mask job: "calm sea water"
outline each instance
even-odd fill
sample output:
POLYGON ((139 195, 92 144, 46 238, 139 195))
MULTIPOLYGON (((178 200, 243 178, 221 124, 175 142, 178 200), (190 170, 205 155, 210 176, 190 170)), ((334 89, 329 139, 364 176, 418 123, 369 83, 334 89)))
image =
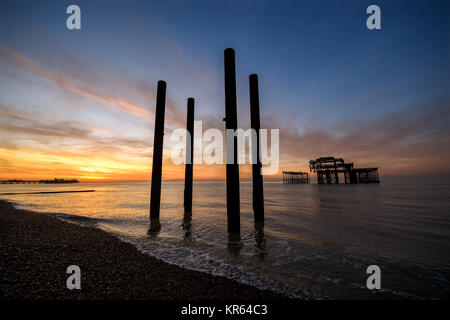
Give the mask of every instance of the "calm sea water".
POLYGON ((160 225, 149 225, 149 183, 84 183, 69 185, 0 185, 0 193, 96 189, 94 193, 86 193, 0 196, 30 210, 50 213, 71 221, 93 225, 135 245, 139 250, 168 262, 188 268, 225 276, 263 288, 272 288, 294 296, 305 296, 315 298, 362 298, 366 299, 389 298, 438 299, 450 296, 450 181, 441 179, 385 179, 378 185, 284 185, 278 182, 264 182, 266 219, 264 226, 254 224, 251 207, 251 182, 241 182, 241 235, 227 234, 226 215, 225 183, 221 181, 195 182, 192 216, 184 216, 182 203, 184 186, 182 182, 163 182, 160 225), (374 264, 381 268, 381 289, 375 292, 366 289, 366 267, 374 264))

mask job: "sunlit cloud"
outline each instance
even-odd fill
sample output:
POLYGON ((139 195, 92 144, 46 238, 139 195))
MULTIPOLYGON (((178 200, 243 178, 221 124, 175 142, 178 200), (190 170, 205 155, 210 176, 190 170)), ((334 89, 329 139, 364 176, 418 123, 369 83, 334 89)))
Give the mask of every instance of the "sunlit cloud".
MULTIPOLYGON (((18 52, 4 46, 0 45, 0 58, 4 59, 34 75, 50 81, 58 86, 62 89, 97 102, 106 107, 113 108, 146 121, 152 121, 154 117, 154 113, 147 108, 127 100, 123 97, 117 96, 115 91, 106 91, 95 84, 99 77, 95 77, 95 80, 89 78, 79 79, 70 79, 70 75, 61 76, 48 70, 33 60, 25 56, 18 52)), ((156 84, 154 88, 145 87, 140 83, 134 90, 148 100, 150 100, 146 102, 155 101, 155 95, 149 92, 156 90, 156 84)), ((179 113, 173 105, 169 104, 167 110, 171 110, 175 117, 173 118, 169 114, 166 118, 167 123, 174 126, 182 126, 182 122, 180 122, 178 117, 179 113)), ((128 88, 133 87, 130 83, 124 80, 116 80, 121 85, 128 88)))
MULTIPOLYGON (((47 87, 63 93, 64 108, 76 106, 88 115, 83 119, 67 117, 57 118, 50 113, 44 115, 33 105, 27 107, 35 109, 30 113, 23 111, 19 98, 13 101, 0 100, 0 179, 13 178, 46 178, 63 177, 87 180, 149 180, 151 175, 153 126, 156 84, 140 80, 128 79, 116 70, 95 73, 89 65, 77 64, 75 68, 80 68, 84 72, 72 72, 59 65, 50 65, 0 44, 0 59, 13 69, 1 74, 5 78, 16 80, 27 74, 38 81, 20 81, 21 91, 26 96, 30 88, 45 95, 47 87), (114 116, 106 120, 104 114, 114 116), (104 120, 111 121, 103 127, 104 120), (92 110, 84 105, 95 106, 92 110), (95 114, 101 108, 102 114, 95 114), (125 129, 124 122, 130 122, 125 129)), ((272 110, 274 116, 263 118, 262 128, 280 128, 280 171, 276 177, 280 176, 281 170, 308 170, 308 161, 321 156, 339 156, 359 167, 379 167, 382 175, 450 172, 450 132, 448 124, 450 119, 449 98, 438 100, 428 100, 416 105, 405 103, 402 108, 369 119, 359 115, 350 116, 345 120, 334 120, 321 128, 321 121, 300 127, 295 124, 297 117, 301 119, 302 114, 295 114, 286 107, 287 101, 277 101, 277 105, 265 105, 266 110, 272 110)), ((185 127, 185 106, 178 107, 170 95, 166 102, 166 124, 163 171, 163 179, 184 179, 184 165, 174 165, 170 158, 171 143, 168 138, 172 129, 185 127)), ((225 178, 225 165, 195 165, 194 170, 194 179, 225 178)), ((204 130, 211 128, 224 129, 221 114, 217 115, 217 105, 213 105, 214 111, 202 116, 204 130)), ((248 120, 248 111, 240 99, 238 109, 240 126, 248 120)), ((200 70, 189 66, 189 61, 183 62, 192 73, 192 82, 201 77, 200 70)), ((251 177, 251 165, 241 165, 240 176, 246 178, 251 177)), ((203 81, 200 89, 215 91, 215 85, 203 81)), ((318 99, 323 93, 323 87, 316 85, 314 98, 318 99)), ((50 101, 49 110, 60 108, 59 101, 50 101)), ((314 99, 302 100, 302 104, 311 103, 310 109, 314 109, 314 99)), ((371 101, 371 107, 375 108, 378 101, 371 101)), ((330 112, 329 117, 333 118, 334 114, 330 112)), ((393 91, 397 92, 397 88, 391 87, 393 91)))
POLYGON ((450 128, 448 124, 450 120, 450 98, 445 98, 409 106, 375 119, 350 119, 346 122, 338 122, 335 127, 327 128, 311 128, 301 131, 297 128, 291 126, 285 127, 278 122, 271 119, 265 119, 265 126, 280 126, 280 161, 283 170, 308 170, 308 161, 321 156, 335 156, 342 157, 360 167, 379 167, 381 173, 390 175, 401 174, 417 175, 435 173, 450 173, 450 128), (338 127, 340 130, 332 131, 338 127))

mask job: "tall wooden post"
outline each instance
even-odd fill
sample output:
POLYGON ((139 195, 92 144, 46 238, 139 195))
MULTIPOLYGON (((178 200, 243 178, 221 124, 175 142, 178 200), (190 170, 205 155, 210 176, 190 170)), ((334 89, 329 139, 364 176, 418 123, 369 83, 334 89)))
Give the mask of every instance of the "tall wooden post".
POLYGON ((162 171, 163 147, 164 125, 165 108, 166 90, 166 81, 158 81, 156 104, 154 137, 153 150, 152 176, 151 185, 150 217, 151 220, 159 220, 160 210, 161 187, 162 171))
POLYGON ((193 161, 194 139, 194 98, 188 98, 187 103, 187 122, 186 129, 189 134, 186 140, 186 153, 185 176, 184 203, 184 212, 192 212, 192 200, 193 178, 193 161))
MULTIPOLYGON (((226 156, 227 160, 226 169, 227 199, 227 210, 228 232, 240 232, 240 203, 239 180, 239 169, 237 159, 237 137, 233 134, 232 136, 228 134, 227 136, 227 149, 226 156), (229 150, 228 146, 233 146, 232 150, 229 150), (233 155, 229 153, 234 150, 233 155)), ((236 89, 235 58, 235 53, 232 48, 228 48, 224 52, 225 90, 225 115, 226 129, 231 129, 235 132, 237 128, 237 112, 236 89)))
POLYGON ((264 221, 264 205, 263 182, 263 178, 261 172, 262 165, 261 163, 260 136, 259 132, 260 128, 260 114, 259 101, 258 78, 257 74, 251 74, 249 77, 250 101, 251 127, 256 133, 256 139, 252 136, 255 141, 252 141, 252 149, 256 147, 256 161, 252 165, 253 191, 253 201, 254 221, 264 221))

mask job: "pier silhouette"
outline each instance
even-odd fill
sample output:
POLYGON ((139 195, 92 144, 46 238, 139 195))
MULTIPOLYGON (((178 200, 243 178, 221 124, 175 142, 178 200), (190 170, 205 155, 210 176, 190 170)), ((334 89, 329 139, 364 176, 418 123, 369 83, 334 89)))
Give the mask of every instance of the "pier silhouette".
POLYGON ((346 163, 343 158, 327 157, 321 157, 309 162, 310 170, 312 172, 316 172, 318 184, 339 184, 339 173, 344 174, 344 183, 347 184, 370 183, 380 183, 378 172, 378 168, 354 168, 354 163, 346 163))
POLYGON ((55 184, 74 183, 79 183, 79 180, 75 179, 60 179, 56 178, 52 180, 47 179, 43 180, 22 180, 14 179, 10 180, 0 181, 0 184, 55 184))

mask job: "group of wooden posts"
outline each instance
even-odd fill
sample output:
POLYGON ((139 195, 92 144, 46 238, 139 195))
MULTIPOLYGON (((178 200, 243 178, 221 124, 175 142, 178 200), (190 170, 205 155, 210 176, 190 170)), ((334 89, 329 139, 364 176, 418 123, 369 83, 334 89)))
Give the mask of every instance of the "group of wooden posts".
MULTIPOLYGON (((150 217, 152 221, 159 221, 160 211, 163 147, 166 88, 166 82, 158 81, 155 118, 155 124, 151 188, 150 217)), ((257 148, 257 160, 252 166, 253 194, 253 209, 255 222, 264 222, 264 210, 263 181, 261 172, 260 143, 260 121, 258 79, 257 74, 251 74, 249 78, 251 122, 251 127, 256 133, 256 141, 252 141, 252 146, 257 148)), ((240 203, 239 172, 237 148, 237 136, 233 135, 234 150, 232 163, 226 163, 226 185, 228 232, 235 233, 240 232, 240 203)), ((236 72, 235 67, 235 51, 231 48, 224 50, 225 80, 225 129, 237 130, 236 72)), ((184 207, 184 212, 192 212, 193 166, 194 134, 194 98, 187 98, 187 131, 190 135, 190 142, 187 138, 185 174, 184 207)), ((230 156, 227 150, 227 158, 230 156)))

